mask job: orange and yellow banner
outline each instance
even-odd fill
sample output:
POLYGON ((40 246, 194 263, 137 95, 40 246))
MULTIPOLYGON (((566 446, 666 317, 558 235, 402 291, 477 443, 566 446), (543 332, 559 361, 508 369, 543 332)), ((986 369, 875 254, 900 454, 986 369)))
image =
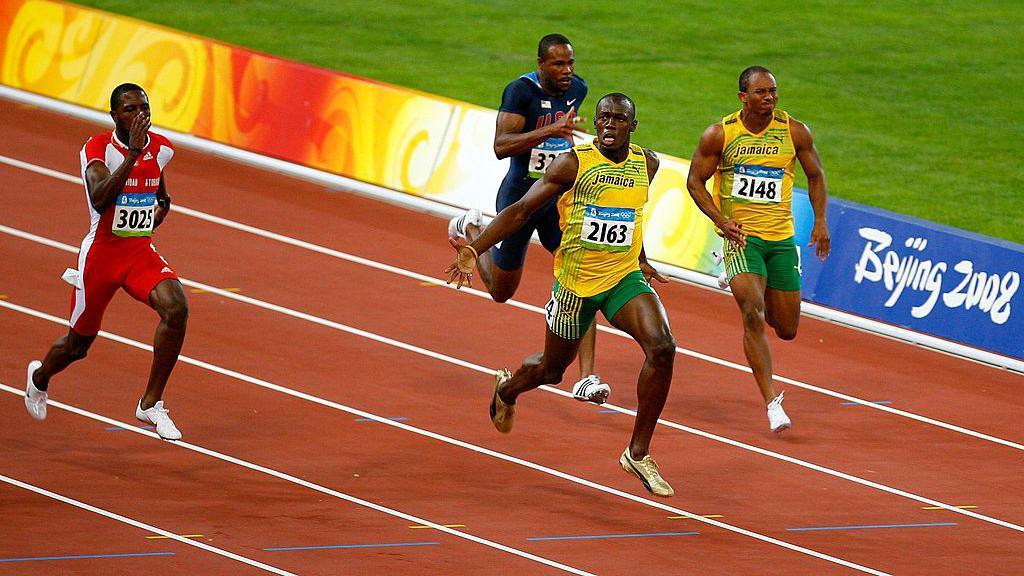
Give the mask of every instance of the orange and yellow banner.
MULTIPOLYGON (((103 11, 45 0, 4 0, 0 5, 0 83, 98 110, 109 110, 109 93, 121 82, 143 85, 150 97, 154 124, 272 157, 459 206, 478 207, 493 212, 495 191, 507 168, 507 161, 496 161, 491 150, 496 111, 469 104, 286 60, 103 11)), ((719 244, 709 225, 689 199, 685 187, 687 162, 662 154, 662 166, 652 188, 645 244, 650 258, 692 269, 711 272, 710 247, 719 244)))

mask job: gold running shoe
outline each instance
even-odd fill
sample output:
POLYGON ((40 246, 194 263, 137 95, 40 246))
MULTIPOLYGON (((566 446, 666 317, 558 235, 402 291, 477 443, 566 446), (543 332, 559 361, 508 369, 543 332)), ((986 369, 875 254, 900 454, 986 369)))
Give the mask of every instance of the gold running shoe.
POLYGON ((621 456, 619 461, 623 470, 636 476, 640 479, 646 489, 655 496, 667 498, 674 496, 674 490, 661 476, 656 463, 650 455, 648 455, 639 460, 635 460, 630 456, 629 447, 627 447, 621 456))
POLYGON ((512 374, 510 370, 506 369, 501 369, 495 374, 496 382, 494 393, 489 408, 490 417, 496 429, 500 432, 506 434, 510 432, 514 423, 515 409, 515 404, 506 404, 500 397, 498 393, 499 387, 512 378, 512 374))

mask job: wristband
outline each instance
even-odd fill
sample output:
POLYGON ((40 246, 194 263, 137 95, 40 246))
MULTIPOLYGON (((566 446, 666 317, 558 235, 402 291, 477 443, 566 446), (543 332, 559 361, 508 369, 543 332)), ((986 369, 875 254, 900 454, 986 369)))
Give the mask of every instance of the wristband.
POLYGON ((464 245, 459 248, 467 248, 471 250, 473 252, 475 260, 479 260, 479 256, 477 251, 475 248, 468 244, 464 245))

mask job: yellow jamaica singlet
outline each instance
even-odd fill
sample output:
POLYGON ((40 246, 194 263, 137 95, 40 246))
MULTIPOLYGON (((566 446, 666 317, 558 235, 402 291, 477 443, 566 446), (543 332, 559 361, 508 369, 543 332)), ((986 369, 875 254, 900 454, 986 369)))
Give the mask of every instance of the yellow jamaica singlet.
POLYGON ((631 144, 627 158, 621 163, 614 163, 603 155, 594 142, 573 147, 580 162, 573 188, 561 195, 557 203, 562 240, 554 259, 554 271, 559 284, 581 297, 589 297, 611 289, 628 274, 639 269, 638 258, 643 245, 643 209, 648 199, 648 179, 646 159, 642 148, 631 144))
POLYGON ((796 155, 790 128, 790 118, 786 112, 777 109, 767 127, 756 135, 746 128, 737 112, 723 118, 722 123, 725 135, 721 161, 714 178, 713 196, 724 217, 739 220, 746 234, 772 241, 784 240, 795 235, 791 207, 794 170, 796 155))

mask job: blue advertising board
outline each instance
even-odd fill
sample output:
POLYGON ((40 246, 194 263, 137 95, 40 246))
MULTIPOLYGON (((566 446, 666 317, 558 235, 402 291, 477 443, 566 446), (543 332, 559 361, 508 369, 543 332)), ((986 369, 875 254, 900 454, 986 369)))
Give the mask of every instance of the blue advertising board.
POLYGON ((824 263, 816 259, 808 244, 813 215, 805 191, 794 190, 793 204, 797 241, 802 253, 803 297, 809 301, 1019 359, 1024 359, 1024 304, 1021 287, 1021 276, 1024 272, 1024 246, 835 198, 829 200, 828 220, 832 241, 832 253, 824 263))

